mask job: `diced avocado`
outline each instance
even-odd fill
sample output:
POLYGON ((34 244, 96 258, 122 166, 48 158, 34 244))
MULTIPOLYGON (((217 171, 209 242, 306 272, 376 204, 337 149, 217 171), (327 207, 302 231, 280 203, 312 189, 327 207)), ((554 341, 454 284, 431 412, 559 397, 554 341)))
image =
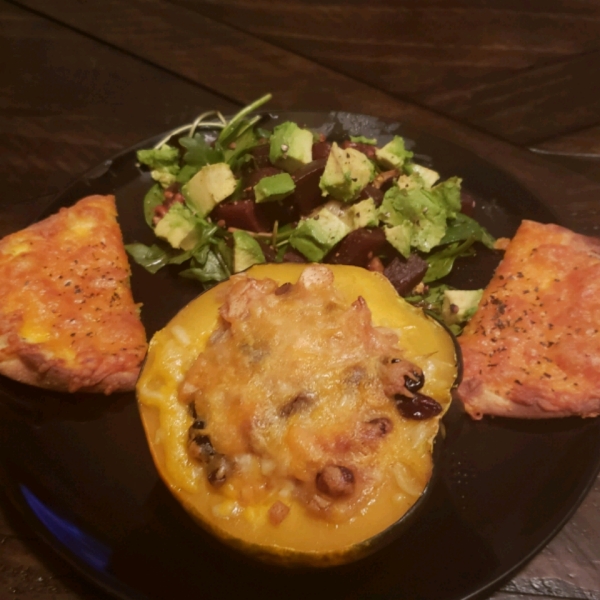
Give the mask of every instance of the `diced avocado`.
POLYGON ((396 226, 383 228, 387 241, 407 259, 410 254, 412 231, 412 224, 407 221, 396 226))
POLYGON ((329 251, 351 231, 351 228, 341 219, 326 208, 322 208, 314 217, 303 219, 292 233, 289 239, 290 244, 312 262, 320 262, 329 251))
POLYGON ((423 166, 416 164, 412 164, 412 174, 416 174, 422 181, 426 189, 431 189, 440 178, 439 173, 433 170, 423 166))
POLYGON ((264 177, 254 186, 255 200, 258 203, 281 200, 291 194, 295 189, 295 183, 291 176, 287 173, 281 173, 272 176, 264 177))
POLYGON ((244 231, 238 230, 233 233, 234 248, 233 259, 234 272, 241 272, 256 264, 261 264, 266 262, 264 254, 259 244, 251 235, 244 231))
POLYGON ((384 168, 390 169, 401 168, 404 163, 414 155, 411 151, 406 150, 403 137, 398 136, 394 136, 393 140, 381 148, 376 150, 376 158, 378 163, 384 168))
POLYGON ((447 218, 454 215, 453 211, 449 210, 443 189, 437 187, 427 191, 423 188, 401 189, 397 187, 389 188, 379 209, 380 220, 391 226, 402 224, 406 221, 410 223, 412 232, 410 242, 412 247, 427 252, 440 243, 445 234, 447 226, 447 218))
POLYGON ((167 241, 174 248, 188 250, 192 249, 195 245, 197 236, 195 235, 196 219, 194 215, 190 209, 181 203, 175 203, 157 224, 154 229, 156 236, 167 241))
POLYGON ((324 195, 329 195, 336 199, 346 202, 350 202, 356 199, 364 187, 373 179, 375 172, 373 164, 364 153, 352 148, 342 149, 334 141, 323 174, 320 179, 319 186, 324 195))
POLYGON ((397 181, 397 187, 402 190, 410 190, 418 188, 423 187, 423 182, 419 177, 411 175, 401 174, 397 181))
POLYGON ((197 213, 201 217, 208 215, 217 204, 228 197, 235 191, 237 182, 229 165, 225 163, 218 163, 206 165, 183 186, 182 191, 186 199, 190 205, 197 213))
POLYGON ((379 224, 378 210, 373 199, 372 198, 368 198, 351 206, 350 208, 353 219, 353 229, 356 229, 366 227, 375 227, 379 224))
POLYGON ((469 320, 473 315, 477 309, 483 293, 482 289, 478 290, 445 290, 442 306, 442 316, 446 324, 453 325, 469 320))
POLYGON ((296 123, 290 122, 286 122, 274 128, 273 133, 270 139, 270 150, 269 157, 272 164, 288 172, 293 172, 302 166, 312 161, 312 155, 313 135, 311 131, 299 127, 296 123))

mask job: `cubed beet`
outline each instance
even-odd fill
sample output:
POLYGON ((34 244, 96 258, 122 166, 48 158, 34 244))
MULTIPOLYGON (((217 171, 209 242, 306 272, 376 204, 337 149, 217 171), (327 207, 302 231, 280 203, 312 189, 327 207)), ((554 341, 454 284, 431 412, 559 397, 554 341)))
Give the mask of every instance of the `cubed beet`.
POLYGON ((387 244, 384 232, 378 228, 360 228, 353 231, 344 238, 325 258, 325 262, 335 264, 345 264, 358 266, 366 268, 371 259, 379 254, 383 251, 387 244))
POLYGON ((406 259, 396 256, 384 270, 384 274, 392 284, 399 294, 403 296, 408 295, 419 282, 421 282, 428 268, 428 263, 422 258, 416 254, 412 254, 406 259))

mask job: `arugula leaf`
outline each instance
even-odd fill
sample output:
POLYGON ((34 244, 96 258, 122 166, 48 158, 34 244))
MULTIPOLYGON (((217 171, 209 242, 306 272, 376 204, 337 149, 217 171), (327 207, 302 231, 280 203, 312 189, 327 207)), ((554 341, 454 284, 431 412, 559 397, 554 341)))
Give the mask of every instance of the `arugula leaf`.
POLYGON ((249 129, 245 131, 230 144, 231 147, 223 150, 224 161, 228 163, 232 169, 235 170, 244 162, 245 154, 258 145, 259 138, 253 129, 249 129))
POLYGON ((179 139, 179 143, 187 150, 184 154, 183 159, 186 164, 199 168, 209 164, 215 164, 224 161, 223 153, 221 149, 216 147, 212 148, 206 141, 203 134, 199 133, 195 133, 193 137, 183 137, 179 139))
POLYGON ((197 260, 193 262, 198 266, 194 266, 181 272, 180 276, 191 279, 195 279, 203 283, 212 283, 224 281, 230 277, 231 272, 226 266, 222 258, 213 250, 209 250, 206 254, 206 259, 203 264, 197 264, 197 260))
POLYGON ((453 268, 454 262, 459 256, 471 256, 475 252, 470 248, 476 240, 473 238, 469 238, 462 243, 456 242, 445 247, 441 250, 425 257, 429 265, 427 272, 424 277, 423 282, 428 283, 439 279, 449 274, 453 268))
POLYGON ((258 126, 255 129, 257 136, 261 139, 269 140, 272 134, 271 131, 268 130, 258 126))
POLYGON ((155 208, 163 203, 165 199, 162 188, 159 184, 154 184, 146 194, 143 203, 144 215, 146 223, 152 228, 154 228, 153 221, 155 208))
POLYGON ((172 259, 175 259, 182 253, 164 249, 156 244, 151 246, 147 246, 141 243, 133 243, 124 246, 126 250, 136 263, 140 265, 153 274, 168 264, 172 263, 172 259))
MULTIPOLYGON (((227 147, 237 136, 241 134, 240 127, 244 127, 243 121, 247 115, 268 101, 272 98, 272 94, 266 94, 245 107, 236 114, 221 131, 221 132, 217 140, 221 147, 227 147)), ((250 120, 251 128, 260 118, 260 117, 250 120)))
POLYGON ((198 166, 187 164, 181 168, 175 180, 182 185, 186 184, 199 170, 198 166))
POLYGON ((454 219, 450 220, 445 236, 441 240, 440 244, 447 244, 472 238, 482 243, 490 249, 494 249, 495 238, 483 227, 475 220, 462 213, 458 213, 454 219))

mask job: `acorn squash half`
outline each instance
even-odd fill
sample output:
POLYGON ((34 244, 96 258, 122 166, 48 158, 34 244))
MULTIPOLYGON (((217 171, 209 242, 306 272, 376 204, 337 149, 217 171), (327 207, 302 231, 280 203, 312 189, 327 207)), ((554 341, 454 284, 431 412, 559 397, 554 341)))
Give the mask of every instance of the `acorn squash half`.
POLYGON ((457 356, 453 338, 440 324, 403 300, 381 274, 350 266, 327 265, 272 264, 256 266, 202 294, 180 311, 153 339, 137 387, 139 408, 154 462, 166 485, 189 513, 216 537, 258 559, 293 566, 325 566, 351 562, 377 549, 400 533, 426 488, 432 473, 432 451, 441 418, 451 402, 451 391, 457 376, 457 356), (262 320, 253 330, 244 318, 255 310, 262 320), (323 287, 323 269, 334 276, 328 292, 323 287), (254 310, 255 295, 263 305, 254 310), (243 292, 234 298, 234 288, 243 292))

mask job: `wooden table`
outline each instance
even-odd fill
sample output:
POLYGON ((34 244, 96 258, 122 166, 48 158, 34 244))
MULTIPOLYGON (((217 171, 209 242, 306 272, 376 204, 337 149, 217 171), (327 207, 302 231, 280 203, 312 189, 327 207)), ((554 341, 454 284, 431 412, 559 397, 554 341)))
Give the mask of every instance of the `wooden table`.
MULTIPOLYGON (((4 192, 0 200, 0 236, 25 225, 75 176, 123 148, 153 134, 188 121, 204 109, 232 110, 271 90, 275 109, 347 110, 407 121, 469 148, 510 173, 556 210, 565 224, 585 234, 598 234, 600 223, 600 6, 599 0, 509 0, 490 2, 483 0, 368 0, 269 0, 106 0, 100 3, 89 0, 0 0, 2 76, 0 84, 0 161, 4 192)), ((571 598, 600 599, 600 479, 572 519, 539 555, 494 594, 493 598, 571 598)), ((0 492, 0 599, 63 600, 105 598, 33 536, 0 492)))

